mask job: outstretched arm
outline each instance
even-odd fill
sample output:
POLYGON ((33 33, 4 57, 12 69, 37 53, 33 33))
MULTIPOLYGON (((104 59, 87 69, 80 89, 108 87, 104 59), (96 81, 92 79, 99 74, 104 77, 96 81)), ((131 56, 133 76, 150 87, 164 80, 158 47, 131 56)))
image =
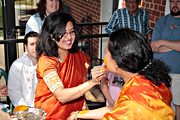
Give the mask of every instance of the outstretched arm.
POLYGON ((100 86, 101 84, 101 89, 107 101, 108 101, 109 105, 114 105, 115 102, 110 94, 108 84, 108 80, 105 78, 104 77, 101 81, 101 82, 100 86))
POLYGON ((111 112, 113 108, 113 106, 106 106, 108 107, 104 107, 92 110, 88 110, 78 111, 71 113, 70 118, 69 116, 68 120, 74 120, 78 118, 85 119, 101 119, 107 112, 111 112))
POLYGON ((91 71, 92 76, 92 80, 88 80, 88 81, 82 84, 75 87, 69 88, 64 88, 64 86, 62 82, 61 81, 61 80, 58 75, 57 72, 53 71, 55 72, 50 72, 44 76, 44 79, 46 83, 49 88, 53 93, 56 98, 62 103, 70 102, 68 101, 74 100, 84 95, 85 93, 86 92, 94 86, 98 84, 99 84, 99 82, 102 78, 104 74, 105 70, 104 71, 104 67, 101 66, 98 66, 94 67, 91 71), (52 83, 53 80, 53 85, 52 83))

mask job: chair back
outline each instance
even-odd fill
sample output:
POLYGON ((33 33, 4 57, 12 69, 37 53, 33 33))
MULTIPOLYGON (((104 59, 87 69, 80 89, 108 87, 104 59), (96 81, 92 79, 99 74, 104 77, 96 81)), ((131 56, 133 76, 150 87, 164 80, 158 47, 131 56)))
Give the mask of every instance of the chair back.
MULTIPOLYGON (((0 69, 0 91, 3 87, 4 89, 4 86, 7 86, 7 75, 6 71, 4 71, 1 67, 0 69)), ((7 101, 7 96, 1 96, 1 92, 0 95, 0 102, 6 103, 7 101)))
MULTIPOLYGON (((6 85, 7 87, 8 83, 8 75, 6 71, 1 68, 0 69, 0 89, 2 85, 3 86, 6 85)), ((9 109, 12 111, 14 107, 11 101, 8 96, 4 97, 0 96, 0 102, 5 103, 9 105, 9 109)))

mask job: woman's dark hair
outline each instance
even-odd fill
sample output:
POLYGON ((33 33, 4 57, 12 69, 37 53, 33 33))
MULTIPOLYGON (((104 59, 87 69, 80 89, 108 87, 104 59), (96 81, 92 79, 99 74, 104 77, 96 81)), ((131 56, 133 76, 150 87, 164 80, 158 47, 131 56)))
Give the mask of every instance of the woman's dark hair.
MULTIPOLYGON (((38 7, 38 9, 37 9, 39 13, 41 20, 44 20, 46 15, 46 0, 39 0, 38 7)), ((62 1, 63 0, 59 0, 59 10, 57 11, 63 11, 63 7, 64 5, 62 1)))
POLYGON ((110 34, 110 40, 108 46, 108 48, 112 56, 112 57, 117 63, 119 67, 126 71, 134 73, 139 73, 137 74, 143 75, 152 82, 156 85, 160 85, 163 81, 167 87, 170 87, 171 77, 167 74, 171 71, 170 70, 162 61, 155 59, 153 59, 153 52, 149 43, 148 44, 148 40, 141 34, 128 28, 122 28, 110 34))
POLYGON ((38 37, 39 39, 39 34, 37 32, 31 31, 25 35, 24 40, 24 44, 27 45, 28 43, 28 38, 31 37, 38 37))
MULTIPOLYGON (((38 58, 44 52, 46 56, 58 57, 58 47, 56 42, 58 42, 60 38, 59 39, 59 35, 64 33, 66 28, 66 26, 68 22, 72 22, 74 28, 76 31, 77 26, 74 19, 68 14, 59 12, 55 12, 46 17, 46 18, 42 27, 42 31, 40 35, 40 39, 37 44, 37 49, 36 47, 38 54, 38 58)), ((78 41, 76 40, 75 40, 73 45, 72 47, 69 51, 70 53, 74 53, 78 51, 79 49, 78 45, 78 41)), ((77 39, 77 37, 75 38, 77 39)))

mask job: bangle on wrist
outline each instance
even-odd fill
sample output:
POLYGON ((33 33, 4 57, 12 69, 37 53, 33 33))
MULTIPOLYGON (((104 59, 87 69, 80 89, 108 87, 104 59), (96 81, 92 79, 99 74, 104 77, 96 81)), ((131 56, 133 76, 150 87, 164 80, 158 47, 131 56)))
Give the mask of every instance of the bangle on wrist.
POLYGON ((78 115, 80 111, 75 111, 74 114, 74 120, 77 120, 78 119, 78 115))

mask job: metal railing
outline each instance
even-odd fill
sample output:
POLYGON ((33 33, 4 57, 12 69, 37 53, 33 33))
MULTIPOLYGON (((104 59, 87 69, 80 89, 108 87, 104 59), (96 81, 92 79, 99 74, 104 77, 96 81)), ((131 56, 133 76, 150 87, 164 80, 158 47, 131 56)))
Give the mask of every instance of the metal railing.
MULTIPOLYGON (((102 43, 104 39, 102 38, 108 37, 108 34, 104 33, 103 32, 103 27, 108 23, 106 22, 100 22, 98 23, 84 23, 78 24, 79 38, 79 46, 81 50, 86 52, 90 56, 91 60, 91 67, 96 64, 101 64, 102 62, 102 56, 103 51, 102 47, 103 45, 102 43), (98 44, 98 48, 99 50, 98 54, 94 54, 92 53, 96 46, 93 44, 98 44), (95 43, 93 42, 96 41, 95 43), (83 43, 86 42, 85 44, 83 43)), ((7 58, 2 58, 0 59, 4 59, 5 64, 4 62, 6 72, 8 72, 11 65, 14 60, 18 58, 21 54, 22 51, 26 51, 25 50, 23 43, 23 39, 8 39, 4 40, 0 40, 0 45, 2 48, 0 49, 4 49, 4 56, 7 56, 7 58), (8 51, 8 47, 15 47, 16 52, 17 54, 12 56, 11 51, 8 51), (15 57, 12 57, 13 56, 15 57)), ((17 26, 16 29, 17 38, 19 38, 19 31, 25 28, 24 26, 17 26)))

